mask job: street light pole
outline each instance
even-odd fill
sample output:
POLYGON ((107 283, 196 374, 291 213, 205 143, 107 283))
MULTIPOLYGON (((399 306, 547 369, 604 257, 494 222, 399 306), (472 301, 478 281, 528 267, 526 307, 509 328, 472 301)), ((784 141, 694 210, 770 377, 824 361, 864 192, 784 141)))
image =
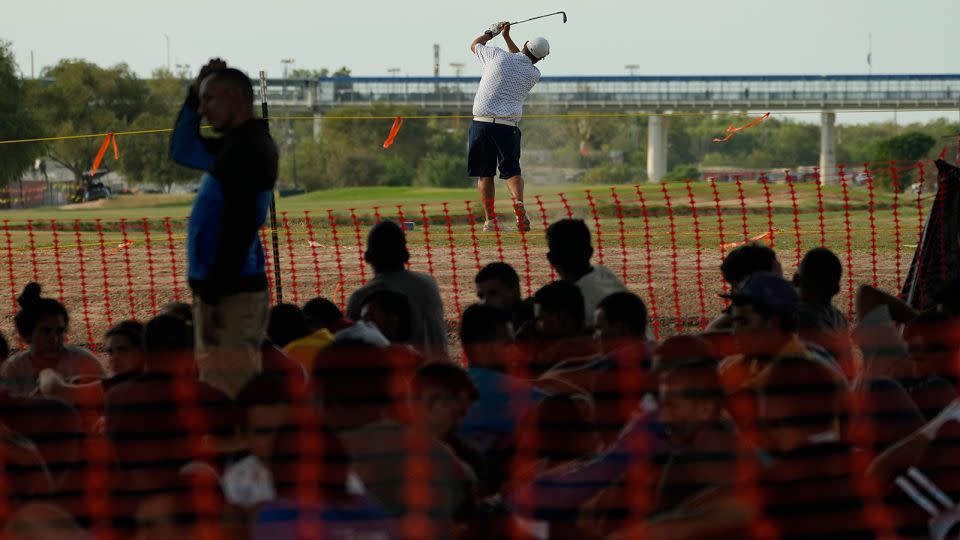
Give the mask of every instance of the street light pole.
MULTIPOLYGON (((388 68, 387 72, 392 75, 395 79, 398 75, 401 70, 398 67, 388 68)), ((389 99, 391 103, 393 100, 392 94, 396 92, 396 82, 392 82, 391 86, 389 99)))
MULTIPOLYGON (((635 78, 640 66, 636 64, 630 64, 625 66, 625 68, 632 79, 631 82, 631 93, 636 97, 637 90, 636 85, 637 83, 635 78)), ((634 148, 639 149, 640 144, 639 139, 639 119, 635 117, 633 120, 631 128, 633 143, 634 141, 634 148)))
POLYGON ((284 79, 282 89, 282 95, 285 100, 286 97, 286 90, 288 75, 288 67, 296 61, 292 58, 285 58, 280 60, 284 67, 284 79))
POLYGON ((164 33, 163 35, 165 39, 166 45, 166 66, 168 72, 171 68, 170 59, 170 39, 168 34, 164 33))
MULTIPOLYGON (((460 83, 460 79, 465 63, 455 62, 453 63, 449 63, 450 67, 454 69, 457 80, 456 92, 457 108, 457 113, 460 114, 461 104, 461 99, 462 89, 460 83)), ((459 127, 459 119, 456 120, 457 127, 459 127)))

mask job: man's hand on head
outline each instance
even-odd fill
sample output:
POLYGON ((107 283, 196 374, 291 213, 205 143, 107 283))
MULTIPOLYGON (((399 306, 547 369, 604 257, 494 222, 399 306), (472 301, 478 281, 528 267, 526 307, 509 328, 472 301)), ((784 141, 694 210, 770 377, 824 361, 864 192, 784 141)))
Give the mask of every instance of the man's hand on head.
POLYGON ((199 95, 201 85, 204 79, 210 75, 210 74, 220 70, 226 69, 227 63, 218 57, 212 59, 205 65, 201 68, 199 73, 193 84, 192 88, 195 93, 199 95))

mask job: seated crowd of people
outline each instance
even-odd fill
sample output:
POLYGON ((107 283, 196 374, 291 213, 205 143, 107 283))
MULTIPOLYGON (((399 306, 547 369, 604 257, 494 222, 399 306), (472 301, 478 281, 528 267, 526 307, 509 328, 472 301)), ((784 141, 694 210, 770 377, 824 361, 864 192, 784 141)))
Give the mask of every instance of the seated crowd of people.
POLYGON ((751 242, 728 253, 719 271, 729 287, 727 306, 707 327, 656 340, 645 304, 612 271, 594 263, 590 231, 581 220, 563 219, 547 228, 547 259, 559 278, 524 299, 518 273, 506 262, 491 262, 474 276, 478 301, 464 310, 456 330, 448 330, 439 288, 431 276, 408 270, 409 254, 402 228, 386 220, 370 229, 365 257, 375 276, 351 295, 345 312, 325 298, 272 307, 260 372, 234 396, 198 380, 191 307, 172 303, 148 322, 122 321, 103 335, 103 360, 83 348, 65 344, 71 314, 33 282, 24 288, 14 322, 25 349, 12 354, 0 338, 0 525, 6 538, 266 539, 521 538, 944 538, 960 530, 960 454, 954 451, 960 431, 958 388, 960 284, 952 282, 936 295, 937 309, 920 313, 893 295, 865 285, 857 292, 855 322, 834 307, 844 269, 839 259, 825 247, 809 250, 789 281, 773 249, 751 242))

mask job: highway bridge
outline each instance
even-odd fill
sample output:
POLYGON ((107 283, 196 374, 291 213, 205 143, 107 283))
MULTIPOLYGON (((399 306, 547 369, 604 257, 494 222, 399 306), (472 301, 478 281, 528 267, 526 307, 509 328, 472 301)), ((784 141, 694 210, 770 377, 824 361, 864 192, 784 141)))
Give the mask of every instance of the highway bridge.
MULTIPOLYGON (((960 74, 897 74, 893 75, 774 75, 736 76, 564 76, 544 77, 531 93, 525 107, 527 114, 544 114, 583 110, 657 114, 680 112, 790 111, 819 111, 821 115, 821 170, 830 171, 836 166, 835 120, 837 111, 866 110, 913 110, 950 111, 960 109, 960 74)), ((270 79, 267 85, 267 96, 272 110, 313 113, 315 137, 321 133, 323 115, 334 108, 345 106, 403 105, 414 107, 426 114, 470 114, 473 97, 479 82, 477 77, 398 77, 326 77, 310 80, 270 79)), ((648 176, 651 181, 660 181, 666 172, 668 122, 664 116, 649 116, 648 176)))

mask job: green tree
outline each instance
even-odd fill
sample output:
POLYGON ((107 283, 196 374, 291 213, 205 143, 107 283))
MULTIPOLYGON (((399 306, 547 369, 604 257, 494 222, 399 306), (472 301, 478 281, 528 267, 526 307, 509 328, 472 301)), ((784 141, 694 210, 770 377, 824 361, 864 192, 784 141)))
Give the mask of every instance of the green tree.
MULTIPOLYGON (((17 68, 9 43, 0 41, 0 139, 8 140, 12 139, 29 138, 37 135, 39 131, 34 118, 26 104, 26 94, 23 84, 16 76, 17 68)), ((38 146, 33 144, 9 144, 0 146, 0 187, 17 178, 28 168, 38 153, 38 146)))
POLYGON ((694 165, 679 165, 670 170, 663 178, 663 182, 681 182, 689 180, 700 180, 700 172, 698 167, 694 165))
MULTIPOLYGON (((881 163, 896 162, 911 164, 924 158, 936 144, 936 140, 929 135, 917 132, 910 132, 880 140, 875 143, 874 160, 881 163)), ((881 184, 892 190, 893 186, 892 177, 886 169, 878 168, 873 177, 881 184)), ((911 169, 901 173, 900 190, 906 189, 913 182, 913 174, 911 169)))
MULTIPOLYGON (((147 110, 150 94, 146 83, 138 78, 126 64, 119 64, 110 68, 103 68, 82 60, 61 60, 56 66, 44 70, 43 76, 53 81, 48 85, 41 87, 34 94, 33 104, 48 136, 67 136, 125 130, 138 115, 147 110)), ((102 142, 101 138, 87 138, 56 141, 48 146, 48 156, 71 171, 78 181, 91 166, 93 158, 102 142)))
POLYGON ((409 185, 413 180, 413 173, 422 158, 426 155, 432 140, 444 145, 449 144, 442 139, 431 139, 438 133, 426 120, 416 119, 405 122, 393 146, 386 150, 381 148, 394 120, 373 117, 403 116, 413 114, 417 109, 381 105, 367 108, 345 107, 330 111, 324 121, 321 139, 315 142, 312 137, 303 137, 295 145, 292 151, 285 153, 281 161, 281 176, 291 178, 293 160, 295 155, 299 180, 307 189, 323 189, 359 185, 409 185))
POLYGON ((443 187, 466 187, 468 182, 466 162, 463 156, 458 157, 448 154, 430 153, 421 160, 417 169, 416 185, 443 187))
MULTIPOLYGON (((134 135, 120 139, 121 157, 118 165, 129 183, 145 183, 156 184, 168 192, 174 184, 196 180, 198 173, 175 164, 169 157, 169 134, 165 133, 134 135)), ((147 130, 172 126, 185 95, 189 82, 164 69, 157 69, 147 84, 149 90, 145 104, 145 111, 138 115, 128 126, 130 130, 147 130)))
POLYGON ((584 173, 580 181, 585 184, 597 185, 626 184, 641 183, 645 178, 645 174, 641 171, 639 167, 626 164, 616 164, 609 163, 589 169, 584 173))
MULTIPOLYGON (((122 138, 120 139, 121 151, 121 158, 117 164, 129 183, 148 183, 160 186, 165 192, 169 192, 174 184, 198 180, 199 172, 178 165, 169 157, 169 133, 152 133, 122 138)), ((169 116, 145 113, 138 116, 129 126, 133 130, 146 130, 170 124, 169 116)))
POLYGON ((146 112, 159 115, 169 119, 168 125, 172 125, 186 96, 187 90, 192 81, 175 75, 164 67, 153 71, 151 79, 147 81, 148 93, 145 105, 146 112))
POLYGON ((296 68, 290 72, 289 77, 292 79, 301 79, 310 80, 329 76, 330 72, 326 67, 318 70, 312 69, 296 68))

